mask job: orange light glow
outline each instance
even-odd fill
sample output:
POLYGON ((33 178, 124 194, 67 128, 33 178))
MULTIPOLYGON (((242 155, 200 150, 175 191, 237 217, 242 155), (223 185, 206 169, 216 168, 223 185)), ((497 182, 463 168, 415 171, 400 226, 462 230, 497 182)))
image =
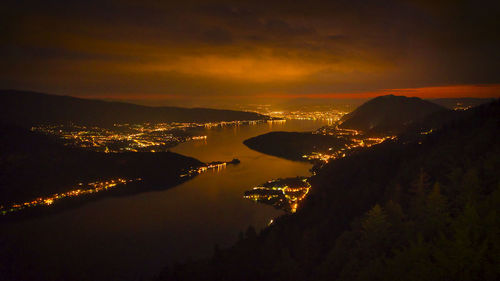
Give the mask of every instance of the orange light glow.
POLYGON ((314 94, 278 94, 260 95, 257 97, 282 98, 327 98, 350 99, 361 99, 372 98, 383 95, 390 95, 388 94, 425 98, 459 98, 463 97, 484 98, 500 98, 500 84, 480 84, 478 85, 464 85, 442 86, 427 87, 415 88, 385 89, 369 92, 347 93, 336 93, 314 94))
MULTIPOLYGON (((378 91, 342 93, 297 94, 277 93, 273 93, 253 95, 254 98, 259 98, 263 99, 267 98, 280 99, 307 98, 328 99, 367 99, 389 94, 423 98, 463 98, 467 97, 476 98, 500 98, 500 84, 478 84, 476 85, 462 85, 440 86, 413 88, 406 88, 384 89, 378 91)), ((124 94, 85 96, 87 98, 135 101, 139 100, 143 101, 178 100, 182 100, 186 97, 181 94, 140 94, 124 94)), ((241 99, 241 96, 224 96, 225 99, 241 99)), ((204 97, 198 97, 200 100, 204 97)))

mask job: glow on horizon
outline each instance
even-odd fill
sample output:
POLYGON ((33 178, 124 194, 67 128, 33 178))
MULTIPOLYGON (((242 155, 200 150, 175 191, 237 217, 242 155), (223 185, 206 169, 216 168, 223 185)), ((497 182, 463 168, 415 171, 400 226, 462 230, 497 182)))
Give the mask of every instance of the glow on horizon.
POLYGON ((295 98, 340 99, 363 99, 386 95, 396 95, 412 97, 417 97, 426 99, 439 98, 500 98, 500 84, 479 84, 475 85, 461 85, 439 86, 412 88, 386 89, 375 91, 351 93, 334 93, 312 94, 280 94, 260 95, 256 97, 288 98, 295 98))
POLYGON ((202 96, 185 98, 187 96, 180 94, 116 94, 110 95, 110 94, 86 96, 81 95, 80 98, 103 99, 134 102, 135 101, 160 101, 193 100, 204 101, 202 100, 221 99, 234 100, 258 98, 259 99, 291 99, 300 98, 323 99, 367 99, 390 94, 428 99, 439 98, 500 98, 500 84, 476 84, 474 85, 460 85, 438 86, 411 88, 384 89, 376 91, 345 93, 327 93, 295 94, 277 93, 263 94, 244 96, 224 96, 208 97, 202 96))

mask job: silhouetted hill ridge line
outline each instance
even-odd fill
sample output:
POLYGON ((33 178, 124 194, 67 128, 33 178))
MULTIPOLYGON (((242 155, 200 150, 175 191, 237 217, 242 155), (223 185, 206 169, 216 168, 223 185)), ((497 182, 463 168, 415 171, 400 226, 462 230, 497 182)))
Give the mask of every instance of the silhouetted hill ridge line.
POLYGON ((224 250, 216 249, 213 258, 175 265, 162 272, 159 280, 315 280, 498 280, 500 269, 497 265, 500 254, 498 213, 500 204, 500 180, 498 172, 500 168, 500 100, 460 114, 436 131, 413 140, 392 140, 363 150, 350 156, 329 162, 310 180, 312 189, 304 204, 295 214, 276 218, 272 225, 258 234, 253 228, 249 228, 236 245, 224 250))
POLYGON ((291 160, 308 161, 301 156, 315 152, 327 152, 329 148, 339 148, 350 142, 349 140, 340 137, 318 134, 314 134, 310 132, 271 132, 247 139, 243 143, 248 147, 259 152, 291 160))
POLYGON ((360 130, 367 132, 378 133, 391 133, 396 134, 404 131, 407 126, 435 112, 449 110, 434 103, 414 97, 409 97, 388 95, 374 98, 368 101, 360 106, 352 112, 346 115, 342 118, 340 127, 344 128, 360 130))
POLYGON ((266 119, 267 117, 256 113, 239 111, 201 108, 187 108, 163 106, 159 107, 153 107, 121 102, 114 102, 46 94, 34 92, 11 90, 0 90, 0 119, 5 123, 11 123, 23 126, 30 126, 43 123, 63 123, 72 122, 77 124, 88 125, 108 126, 118 123, 172 122, 210 122, 266 119))
POLYGON ((58 139, 22 128, 10 125, 0 124, 0 204, 15 201, 26 200, 59 192, 66 192, 80 182, 90 182, 119 177, 129 179, 142 178, 143 180, 133 192, 137 192, 170 187, 183 181, 179 179, 180 173, 186 169, 203 165, 203 163, 193 158, 170 152, 151 153, 147 152, 101 153, 63 145, 58 139))

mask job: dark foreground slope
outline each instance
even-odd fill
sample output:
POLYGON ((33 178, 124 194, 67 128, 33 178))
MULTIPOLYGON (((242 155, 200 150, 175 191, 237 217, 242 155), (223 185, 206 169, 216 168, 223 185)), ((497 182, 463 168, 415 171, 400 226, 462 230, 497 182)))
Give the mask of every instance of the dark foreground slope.
POLYGON ((298 132, 272 132, 261 135, 245 140, 244 144, 248 147, 254 150, 271 155, 291 160, 304 160, 303 155, 312 153, 313 152, 326 152, 329 148, 333 148, 337 149, 343 146, 350 141, 343 138, 318 134, 298 132))
POLYGON ((199 108, 159 107, 151 107, 119 102, 109 102, 97 100, 84 99, 67 96, 51 95, 33 92, 9 90, 2 90, 0 94, 0 120, 6 123, 11 123, 24 126, 31 126, 35 124, 72 122, 77 124, 86 125, 108 126, 118 123, 170 122, 209 122, 264 119, 266 117, 259 114, 248 112, 199 108))
POLYGON ((342 118, 340 128, 354 129, 374 133, 385 133, 396 134, 405 130, 407 126, 435 112, 448 110, 446 108, 428 101, 420 99, 415 97, 411 98, 402 96, 387 95, 378 97, 368 101, 360 106, 355 110, 342 118))
POLYGON ((0 129, 0 204, 9 202, 32 199, 37 197, 54 193, 67 191, 81 182, 90 182, 119 177, 128 179, 143 178, 143 183, 137 191, 154 187, 165 188, 179 183, 179 174, 181 170, 202 165, 198 160, 171 152, 159 153, 113 153, 107 154, 69 147, 60 144, 57 139, 21 128, 9 125, 2 125, 0 129))
POLYGON ((439 131, 423 136, 423 139, 385 142, 345 158, 333 161, 326 165, 311 179, 312 193, 306 200, 306 204, 294 215, 281 217, 258 235, 251 227, 236 245, 226 250, 217 250, 212 258, 174 266, 165 270, 159 280, 166 280, 498 280, 500 276, 500 216, 500 133, 500 101, 483 106, 442 127, 439 131))

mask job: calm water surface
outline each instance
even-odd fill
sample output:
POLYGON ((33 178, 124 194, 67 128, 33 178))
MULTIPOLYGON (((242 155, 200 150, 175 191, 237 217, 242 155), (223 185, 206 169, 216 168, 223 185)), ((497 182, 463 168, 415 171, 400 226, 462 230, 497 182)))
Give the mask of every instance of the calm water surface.
POLYGON ((71 280, 134 280, 155 275, 166 265, 174 261, 210 255, 216 243, 223 247, 233 244, 236 240, 239 232, 251 225, 261 229, 274 217, 283 213, 267 205, 253 203, 242 198, 245 190, 273 178, 309 175, 310 164, 294 162, 262 154, 251 150, 242 144, 243 140, 271 131, 310 131, 327 124, 321 121, 288 121, 284 123, 273 123, 206 129, 207 140, 184 143, 172 149, 174 152, 193 157, 205 162, 237 158, 241 160, 240 165, 232 165, 220 171, 210 171, 171 189, 159 192, 150 192, 127 197, 107 198, 90 202, 80 207, 54 215, 21 222, 0 225, 0 242, 12 249, 8 254, 16 272, 39 272, 43 275, 63 276, 71 280))

